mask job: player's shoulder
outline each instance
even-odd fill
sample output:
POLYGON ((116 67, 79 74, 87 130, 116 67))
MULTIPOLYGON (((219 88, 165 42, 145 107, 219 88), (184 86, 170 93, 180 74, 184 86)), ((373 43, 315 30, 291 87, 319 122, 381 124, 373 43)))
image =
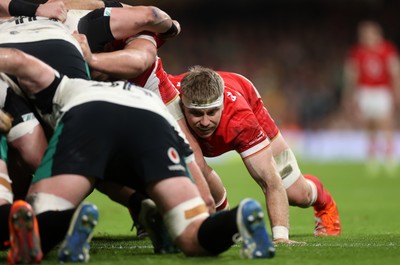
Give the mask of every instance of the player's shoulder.
POLYGON ((244 76, 240 74, 235 72, 221 71, 217 71, 218 74, 224 79, 240 79, 245 78, 244 76))
POLYGON ((243 95, 241 91, 230 86, 225 86, 224 93, 224 108, 223 115, 228 116, 229 116, 231 120, 235 117, 241 116, 245 116, 252 111, 243 95))
POLYGON ((226 86, 230 86, 230 87, 234 88, 238 86, 243 86, 253 85, 250 79, 239 73, 233 72, 217 71, 217 72, 222 78, 223 79, 226 86))
POLYGON ((364 47, 360 44, 357 43, 350 47, 350 48, 347 53, 348 58, 349 57, 353 57, 358 55, 364 51, 364 47))
POLYGON ((395 43, 390 40, 385 40, 382 45, 385 50, 389 52, 397 52, 397 47, 395 43))
POLYGON ((167 77, 174 86, 175 87, 179 90, 180 90, 180 87, 181 81, 185 75, 187 73, 183 73, 176 75, 168 74, 167 72, 167 77))

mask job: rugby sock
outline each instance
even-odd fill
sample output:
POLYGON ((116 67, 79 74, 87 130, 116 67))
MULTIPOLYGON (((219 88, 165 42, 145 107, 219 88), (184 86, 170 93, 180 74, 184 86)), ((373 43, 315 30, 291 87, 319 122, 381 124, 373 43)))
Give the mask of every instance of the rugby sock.
POLYGON ((9 242, 9 228, 8 221, 11 208, 11 204, 5 204, 0 206, 0 250, 4 249, 5 245, 9 242))
POLYGON ((385 155, 387 159, 388 161, 389 159, 389 161, 393 159, 393 156, 395 148, 395 144, 393 139, 388 139, 386 142, 385 151, 385 155))
POLYGON ((225 251, 231 247, 235 243, 234 238, 235 235, 238 234, 237 221, 236 222, 237 214, 237 206, 233 209, 228 211, 221 211, 214 214, 207 218, 201 225, 198 232, 198 240, 200 245, 212 255, 217 255, 225 251))
POLYGON ((129 203, 128 201, 129 207, 129 211, 132 218, 135 223, 138 221, 138 217, 141 209, 141 205, 142 201, 149 198, 140 192, 136 191, 129 197, 129 203))
POLYGON ((323 188, 323 185, 321 181, 316 177, 312 175, 304 175, 304 177, 314 183, 316 187, 317 192, 317 196, 315 201, 313 205, 314 209, 318 211, 324 209, 326 206, 331 204, 333 200, 331 195, 330 194, 327 190, 323 188))
POLYGON ((41 244, 43 253, 45 255, 64 239, 66 235, 73 215, 76 209, 68 209, 70 210, 58 211, 48 211, 41 213, 37 215, 37 219, 39 227, 39 231, 41 240, 41 244))
POLYGON ((218 213, 218 211, 229 210, 229 204, 227 196, 227 193, 225 189, 224 190, 223 198, 220 201, 216 202, 216 204, 215 208, 218 213))
POLYGON ((372 160, 373 159, 375 159, 375 157, 378 151, 378 145, 377 141, 375 137, 371 137, 369 138, 368 149, 368 158, 372 160))

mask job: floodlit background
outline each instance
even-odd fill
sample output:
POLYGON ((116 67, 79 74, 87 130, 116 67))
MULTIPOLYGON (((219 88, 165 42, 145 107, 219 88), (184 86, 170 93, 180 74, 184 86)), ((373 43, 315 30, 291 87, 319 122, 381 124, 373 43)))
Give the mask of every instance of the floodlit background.
MULTIPOLYGON (((166 71, 172 74, 178 74, 187 70, 189 66, 198 64, 218 70, 233 71, 243 74, 253 82, 260 92, 268 109, 296 152, 306 158, 319 159, 337 159, 364 160, 366 152, 366 134, 360 130, 360 125, 349 115, 344 113, 341 107, 342 97, 342 67, 347 50, 356 40, 355 30, 358 22, 365 19, 377 20, 384 27, 385 37, 400 45, 400 1, 396 0, 217 0, 191 0, 155 1, 143 0, 141 1, 122 1, 128 3, 159 6, 182 24, 182 33, 176 38, 166 43, 160 50, 166 71)), ((400 137, 397 137, 397 150, 400 149, 400 137)))

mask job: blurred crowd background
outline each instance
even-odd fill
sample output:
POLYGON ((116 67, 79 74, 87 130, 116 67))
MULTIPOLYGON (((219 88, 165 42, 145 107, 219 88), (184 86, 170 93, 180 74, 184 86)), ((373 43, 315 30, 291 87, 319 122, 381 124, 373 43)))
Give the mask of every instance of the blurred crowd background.
POLYGON ((400 0, 219 0, 197 0, 131 1, 127 0, 122 2, 136 4, 155 5, 166 11, 181 23, 182 33, 176 38, 166 43, 160 50, 166 71, 172 74, 184 73, 191 65, 198 64, 220 70, 238 72, 249 78, 259 90, 268 109, 281 129, 304 130, 338 129, 343 130, 360 129, 348 115, 344 115, 341 107, 342 97, 342 76, 344 59, 349 48, 356 40, 356 27, 359 21, 367 19, 376 20, 382 25, 386 38, 400 46, 400 0))

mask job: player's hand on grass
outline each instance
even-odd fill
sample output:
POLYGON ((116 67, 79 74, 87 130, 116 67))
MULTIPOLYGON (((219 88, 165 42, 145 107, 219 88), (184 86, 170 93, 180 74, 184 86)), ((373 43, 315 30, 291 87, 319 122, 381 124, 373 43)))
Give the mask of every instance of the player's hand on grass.
POLYGON ((306 242, 296 241, 288 239, 280 238, 276 239, 274 239, 273 242, 275 244, 306 244, 306 242))

